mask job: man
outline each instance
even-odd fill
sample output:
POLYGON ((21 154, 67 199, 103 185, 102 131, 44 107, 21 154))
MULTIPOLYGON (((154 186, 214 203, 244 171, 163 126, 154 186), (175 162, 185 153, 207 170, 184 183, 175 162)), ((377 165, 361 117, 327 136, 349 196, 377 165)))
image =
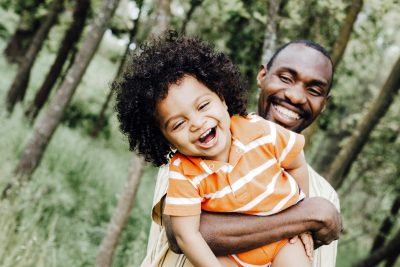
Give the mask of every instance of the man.
MULTIPOLYGON (((312 232, 317 246, 326 245, 337 239, 341 229, 341 220, 338 212, 339 202, 336 192, 325 180, 309 167, 310 197, 299 204, 275 215, 265 217, 237 214, 202 213, 200 230, 205 240, 216 255, 227 255, 247 251, 284 238, 290 238, 307 231, 312 232)), ((270 60, 266 66, 262 65, 257 76, 257 84, 261 89, 258 106, 258 111, 260 115, 293 131, 300 132, 310 125, 323 110, 328 99, 333 76, 333 67, 330 57, 322 47, 317 44, 307 41, 294 41, 281 47, 270 60)), ((162 206, 168 182, 168 167, 162 167, 159 172, 155 193, 152 219, 165 228, 153 223, 149 237, 148 254, 141 266, 192 266, 183 254, 177 255, 180 251, 172 234, 168 216, 162 216, 162 206), (170 244, 167 243, 167 235, 170 244)), ((315 251, 313 267, 335 267, 337 240, 328 246, 323 246, 315 251)), ((294 238, 290 242, 301 242, 294 238)))

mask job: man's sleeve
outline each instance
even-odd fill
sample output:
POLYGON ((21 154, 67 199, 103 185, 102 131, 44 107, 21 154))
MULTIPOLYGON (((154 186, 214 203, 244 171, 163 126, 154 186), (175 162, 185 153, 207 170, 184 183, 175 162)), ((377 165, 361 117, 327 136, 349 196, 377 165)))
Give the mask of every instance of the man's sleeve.
POLYGON ((155 189, 153 200, 152 213, 152 220, 159 225, 162 225, 162 202, 164 201, 167 190, 168 184, 168 178, 169 166, 168 164, 160 167, 158 172, 155 189))

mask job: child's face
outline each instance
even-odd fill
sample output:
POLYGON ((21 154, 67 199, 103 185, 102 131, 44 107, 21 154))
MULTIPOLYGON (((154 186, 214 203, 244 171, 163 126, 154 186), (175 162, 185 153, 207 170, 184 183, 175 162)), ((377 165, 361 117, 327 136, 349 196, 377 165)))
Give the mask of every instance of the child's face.
POLYGON ((156 111, 157 117, 160 123, 160 128, 163 134, 170 143, 175 148, 184 155, 202 157, 206 159, 217 160, 227 162, 231 143, 230 118, 225 102, 221 98, 192 76, 185 76, 177 84, 173 84, 169 86, 167 97, 159 102, 156 106, 156 111))

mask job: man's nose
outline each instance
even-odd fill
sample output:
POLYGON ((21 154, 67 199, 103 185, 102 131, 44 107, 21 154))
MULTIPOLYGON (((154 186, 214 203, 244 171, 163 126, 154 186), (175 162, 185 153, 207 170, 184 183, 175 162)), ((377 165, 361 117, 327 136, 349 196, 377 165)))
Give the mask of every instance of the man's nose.
POLYGON ((303 86, 299 85, 294 85, 296 86, 291 86, 291 87, 286 89, 285 91, 285 95, 287 99, 289 99, 291 103, 296 104, 305 104, 306 100, 306 97, 304 93, 304 89, 303 86))

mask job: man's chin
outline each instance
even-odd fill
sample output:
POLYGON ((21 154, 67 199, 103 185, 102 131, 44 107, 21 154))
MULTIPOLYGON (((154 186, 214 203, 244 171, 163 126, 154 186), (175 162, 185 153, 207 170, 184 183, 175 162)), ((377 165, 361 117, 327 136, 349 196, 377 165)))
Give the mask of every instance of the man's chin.
POLYGON ((285 120, 278 118, 277 118, 270 113, 266 113, 266 119, 279 125, 285 128, 294 132, 300 133, 305 127, 304 126, 304 119, 294 120, 285 120))

